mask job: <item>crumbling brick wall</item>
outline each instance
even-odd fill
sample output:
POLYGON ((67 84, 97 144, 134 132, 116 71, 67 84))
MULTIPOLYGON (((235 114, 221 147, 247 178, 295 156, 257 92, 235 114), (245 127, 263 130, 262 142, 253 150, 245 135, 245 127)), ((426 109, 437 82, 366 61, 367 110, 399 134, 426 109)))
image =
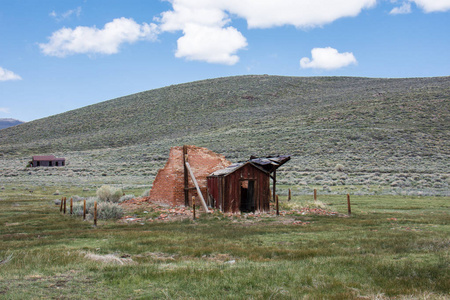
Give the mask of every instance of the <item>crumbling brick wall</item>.
MULTIPOLYGON (((149 197, 150 201, 155 202, 166 203, 172 205, 185 205, 184 192, 184 177, 183 154, 183 146, 171 147, 168 161, 163 169, 159 170, 153 184, 149 197)), ((192 146, 187 146, 188 161, 195 176, 205 200, 207 199, 207 176, 216 171, 228 167, 231 163, 224 156, 202 147, 192 146)), ((192 195, 199 199, 196 189, 191 189, 189 192, 189 201, 191 205, 192 195)), ((189 174, 189 187, 195 187, 189 174)))

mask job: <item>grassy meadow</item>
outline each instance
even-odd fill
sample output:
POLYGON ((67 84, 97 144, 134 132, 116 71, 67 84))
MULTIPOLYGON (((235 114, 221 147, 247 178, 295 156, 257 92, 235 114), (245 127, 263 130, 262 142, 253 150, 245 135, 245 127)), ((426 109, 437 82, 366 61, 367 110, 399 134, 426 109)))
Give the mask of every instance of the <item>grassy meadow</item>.
POLYGON ((450 77, 389 79, 346 77, 293 77, 248 75, 204 80, 147 91, 111 100, 0 130, 0 299, 450 299, 450 77), (281 213, 230 215, 215 212, 193 221, 189 211, 164 207, 137 205, 127 207, 126 217, 120 220, 99 220, 97 227, 79 217, 61 214, 55 200, 65 197, 92 197, 102 185, 113 185, 127 194, 139 196, 148 191, 158 171, 167 161, 171 146, 199 145, 223 155, 233 163, 246 160, 251 156, 291 155, 291 160, 277 171, 277 191, 281 198, 281 213), (31 156, 48 154, 66 158, 66 166, 55 168, 26 168, 31 156), (347 217, 347 192, 351 195, 352 215, 347 217), (318 190, 319 202, 312 201, 313 188, 318 190), (294 197, 287 201, 289 187, 294 197))
MULTIPOLYGON (((270 214, 225 215, 218 212, 208 215, 203 214, 195 221, 187 217, 171 221, 158 220, 155 213, 135 209, 128 213, 141 219, 137 222, 99 221, 97 228, 90 222, 68 215, 62 215, 53 199, 78 194, 85 196, 94 195, 93 191, 82 191, 75 187, 64 189, 64 195, 53 196, 54 189, 38 186, 18 187, 6 184, 0 192, 0 299, 265 299, 450 299, 450 197, 374 196, 352 196, 352 216, 347 216, 346 197, 339 195, 320 195, 315 205, 311 195, 295 195, 289 203, 286 196, 281 196, 281 216, 270 214)), ((145 190, 131 190, 138 195, 145 190)), ((282 185, 280 192, 289 187, 282 185)))

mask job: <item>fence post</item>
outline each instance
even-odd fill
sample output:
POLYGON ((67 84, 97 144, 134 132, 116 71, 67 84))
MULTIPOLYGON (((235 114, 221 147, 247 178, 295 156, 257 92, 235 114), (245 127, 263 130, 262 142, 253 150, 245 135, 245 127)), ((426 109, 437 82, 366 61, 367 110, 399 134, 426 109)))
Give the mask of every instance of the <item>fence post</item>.
POLYGON ((87 219, 86 218, 86 199, 84 199, 83 210, 83 220, 87 219))
POLYGON ((314 202, 318 201, 317 200, 317 189, 314 189, 314 202))
POLYGON ((64 202, 63 213, 66 214, 66 197, 64 197, 64 202))
POLYGON ((347 194, 347 198, 348 212, 349 217, 351 214, 351 209, 350 196, 351 195, 347 194))
POLYGON ((64 197, 61 198, 60 208, 60 212, 62 212, 63 208, 63 205, 64 197))
POLYGON ((288 201, 291 201, 291 189, 289 189, 288 194, 288 201))
POLYGON ((197 219, 196 218, 195 202, 195 196, 192 196, 192 200, 193 212, 193 220, 197 219))
POLYGON ((279 213, 279 197, 280 196, 276 195, 276 214, 278 217, 279 213))
POLYGON ((97 201, 95 201, 94 204, 94 226, 97 226, 97 201))
POLYGON ((73 199, 71 196, 70 201, 70 215, 74 214, 73 213, 73 199))

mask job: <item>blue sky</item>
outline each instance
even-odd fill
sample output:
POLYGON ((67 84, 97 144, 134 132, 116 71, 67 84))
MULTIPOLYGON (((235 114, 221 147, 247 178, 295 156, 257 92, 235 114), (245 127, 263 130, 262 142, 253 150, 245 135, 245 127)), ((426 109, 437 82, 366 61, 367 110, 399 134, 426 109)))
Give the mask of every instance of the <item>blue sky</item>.
POLYGON ((0 0, 0 118, 13 118, 25 121, 30 121, 107 100, 155 88, 203 79, 246 74, 262 74, 296 76, 356 76, 384 78, 446 76, 450 75, 450 0, 172 0, 168 1, 150 0, 41 0, 0 0))

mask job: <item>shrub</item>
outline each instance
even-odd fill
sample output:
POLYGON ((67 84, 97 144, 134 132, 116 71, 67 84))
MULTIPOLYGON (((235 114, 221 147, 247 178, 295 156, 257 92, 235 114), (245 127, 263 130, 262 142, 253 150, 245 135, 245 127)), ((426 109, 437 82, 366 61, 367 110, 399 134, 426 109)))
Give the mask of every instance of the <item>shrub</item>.
POLYGON ((335 166, 335 171, 340 172, 344 172, 345 170, 345 169, 344 165, 343 165, 339 163, 335 166))
POLYGON ((117 203, 122 196, 123 194, 122 189, 118 188, 115 188, 108 185, 103 185, 98 189, 96 193, 98 198, 102 201, 109 202, 117 203))
MULTIPOLYGON (((91 197, 86 199, 86 213, 89 214, 89 213, 93 214, 94 210, 94 204, 95 202, 99 202, 99 199, 95 197, 91 197)), ((82 216, 83 214, 83 208, 84 202, 82 201, 78 202, 76 202, 73 207, 73 214, 77 216, 82 216)))
POLYGON ((98 218, 101 219, 120 219, 123 215, 124 213, 122 207, 120 207, 117 203, 101 202, 100 202, 97 207, 98 218))

